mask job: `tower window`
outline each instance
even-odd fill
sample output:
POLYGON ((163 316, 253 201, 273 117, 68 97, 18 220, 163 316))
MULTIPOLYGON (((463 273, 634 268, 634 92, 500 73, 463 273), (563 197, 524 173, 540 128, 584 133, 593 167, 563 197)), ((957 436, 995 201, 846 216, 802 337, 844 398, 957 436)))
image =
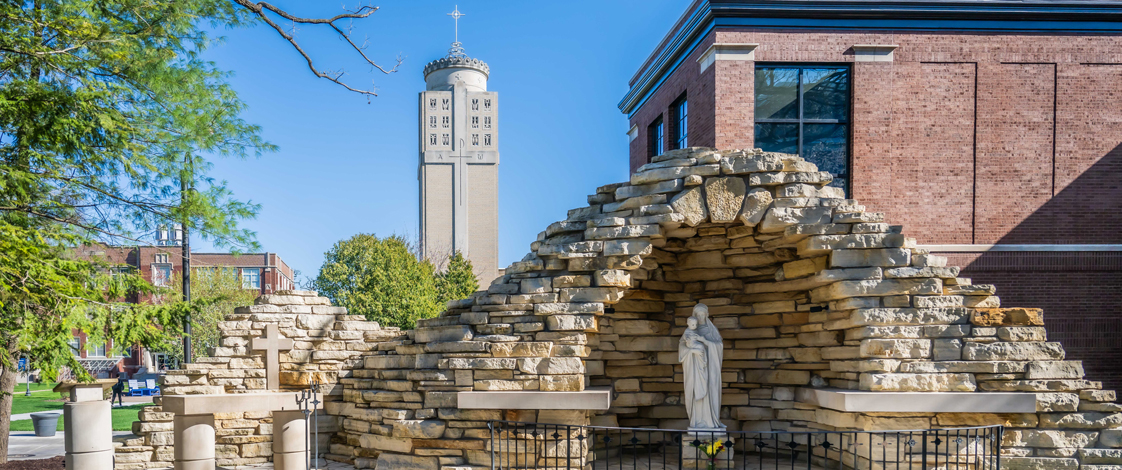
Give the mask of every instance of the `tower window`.
POLYGON ((479 107, 479 100, 477 99, 472 99, 471 108, 474 111, 478 111, 479 107))
POLYGON ((443 134, 442 135, 442 145, 446 146, 450 145, 449 140, 449 134, 445 133, 443 134))
POLYGON ((648 127, 648 156, 651 157, 663 154, 664 152, 664 125, 662 116, 657 117, 648 127))
POLYGON ((491 99, 484 99, 484 106, 485 110, 490 110, 491 106, 491 99))
POLYGON ((823 66, 757 65, 755 75, 755 146, 764 150, 795 154, 817 165, 819 169, 835 175, 831 186, 846 188, 848 179, 850 86, 850 68, 843 66, 823 66))
POLYGON ((449 110, 450 104, 450 100, 446 98, 442 100, 442 109, 445 110, 449 110))
POLYGON ((435 110, 437 105, 437 100, 434 98, 429 100, 429 108, 433 110, 435 110))
POLYGON ((479 144, 479 134, 472 134, 472 145, 478 146, 479 144))
POLYGON ((445 128, 449 128, 450 126, 450 118, 449 116, 446 116, 442 117, 442 127, 445 128))
POLYGON ((472 116, 471 119, 471 124, 472 128, 478 128, 479 126, 479 117, 477 116, 472 116))
POLYGON ((430 128, 435 128, 437 124, 437 121, 436 116, 430 116, 429 121, 430 128))
POLYGON ((484 128, 489 129, 491 128, 491 118, 490 116, 486 116, 485 118, 484 116, 484 128))
POLYGON ((492 145, 491 134, 485 134, 484 137, 484 145, 486 146, 490 146, 492 145))
POLYGON ((433 133, 430 136, 429 141, 430 145, 437 145, 437 134, 433 133))
POLYGON ((672 115, 674 119, 673 132, 671 143, 672 149, 679 149, 688 147, 687 130, 687 115, 688 103, 684 94, 672 106, 672 115))

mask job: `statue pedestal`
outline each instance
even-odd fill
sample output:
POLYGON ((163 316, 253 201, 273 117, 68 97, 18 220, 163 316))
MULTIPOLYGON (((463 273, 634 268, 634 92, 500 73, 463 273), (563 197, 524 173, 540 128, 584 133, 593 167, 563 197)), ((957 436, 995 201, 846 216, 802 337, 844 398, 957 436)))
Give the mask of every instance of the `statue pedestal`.
POLYGON ((707 429, 689 428, 683 437, 683 451, 682 468, 691 469, 709 469, 710 460, 703 449, 714 443, 724 443, 725 448, 716 455, 713 468, 720 469, 730 469, 734 467, 734 456, 733 441, 728 435, 725 428, 707 429))

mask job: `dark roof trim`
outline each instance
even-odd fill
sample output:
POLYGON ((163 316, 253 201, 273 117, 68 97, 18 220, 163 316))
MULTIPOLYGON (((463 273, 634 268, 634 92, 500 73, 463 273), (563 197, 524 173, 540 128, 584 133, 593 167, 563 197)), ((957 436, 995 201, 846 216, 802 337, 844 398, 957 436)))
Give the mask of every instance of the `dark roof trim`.
POLYGON ((854 0, 695 0, 648 58, 629 82, 630 89, 618 105, 621 111, 630 115, 647 100, 650 92, 663 82, 697 46, 698 42, 716 28, 729 27, 824 29, 875 29, 921 31, 963 31, 1021 33, 1075 33, 1122 34, 1122 3, 1116 1, 1054 0, 983 0, 977 1, 947 0, 898 0, 894 1, 854 0))

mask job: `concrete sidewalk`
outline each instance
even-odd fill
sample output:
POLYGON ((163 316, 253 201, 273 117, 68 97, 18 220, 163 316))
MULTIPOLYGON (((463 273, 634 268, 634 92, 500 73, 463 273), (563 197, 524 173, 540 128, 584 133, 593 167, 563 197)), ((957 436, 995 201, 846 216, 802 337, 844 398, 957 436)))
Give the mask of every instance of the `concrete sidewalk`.
MULTIPOLYGON (((8 455, 10 460, 42 459, 64 455, 64 445, 65 435, 64 431, 58 431, 54 437, 36 437, 32 431, 17 431, 9 434, 9 442, 8 455)), ((130 431, 113 431, 114 437, 130 435, 130 431)))

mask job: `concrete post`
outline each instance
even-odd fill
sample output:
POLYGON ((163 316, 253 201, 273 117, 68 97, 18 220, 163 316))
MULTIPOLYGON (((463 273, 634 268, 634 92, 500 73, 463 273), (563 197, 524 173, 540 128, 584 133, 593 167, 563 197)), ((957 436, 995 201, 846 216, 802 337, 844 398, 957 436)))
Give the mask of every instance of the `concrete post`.
POLYGON ((71 390, 71 401, 64 404, 63 408, 65 464, 67 468, 97 470, 114 470, 114 455, 112 437, 111 404, 104 399, 102 384, 75 385, 71 390))
POLYGON ((307 462, 309 457, 307 450, 308 441, 306 440, 307 424, 305 420, 303 411, 296 410, 292 411, 273 411, 273 453, 274 469, 279 470, 308 470, 307 462))
POLYGON ((198 414, 196 415, 176 415, 173 419, 174 441, 174 470, 212 470, 216 469, 215 455, 216 439, 214 414, 198 414))

